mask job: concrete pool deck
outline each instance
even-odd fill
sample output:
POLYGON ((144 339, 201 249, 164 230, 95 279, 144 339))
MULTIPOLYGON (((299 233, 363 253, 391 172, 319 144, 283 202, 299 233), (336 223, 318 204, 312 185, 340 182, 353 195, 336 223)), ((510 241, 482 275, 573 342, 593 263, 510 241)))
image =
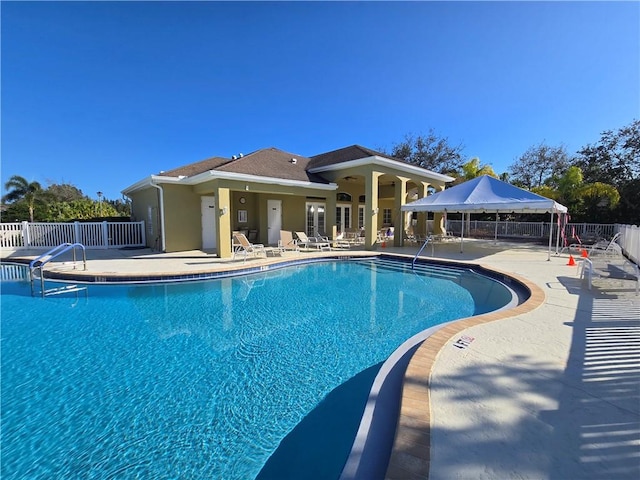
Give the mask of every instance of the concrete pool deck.
MULTIPOLYGON (((628 278, 596 278, 590 291, 577 275, 578 266, 567 266, 568 254, 548 257, 546 247, 536 245, 465 241, 464 254, 457 243, 435 245, 435 258, 475 263, 522 278, 533 284, 541 296, 529 311, 513 312, 487 323, 456 322, 451 330, 442 333, 434 346, 423 343, 423 357, 415 356, 405 376, 405 391, 413 384, 427 396, 404 395, 398 433, 386 478, 475 479, 531 479, 640 478, 640 298, 635 293, 635 280, 628 278), (406 427, 412 436, 402 436, 399 431, 406 427)), ((89 276, 123 276, 224 271, 303 257, 334 255, 372 255, 363 251, 285 253, 282 257, 229 261, 201 251, 161 254, 143 250, 87 250, 89 276)), ((417 247, 379 249, 379 253, 415 254, 417 247)), ((65 262, 51 262, 52 268, 62 272, 73 269, 67 258, 65 262)), ((3 258, 32 257, 42 252, 22 252, 11 254, 3 251, 3 258)))

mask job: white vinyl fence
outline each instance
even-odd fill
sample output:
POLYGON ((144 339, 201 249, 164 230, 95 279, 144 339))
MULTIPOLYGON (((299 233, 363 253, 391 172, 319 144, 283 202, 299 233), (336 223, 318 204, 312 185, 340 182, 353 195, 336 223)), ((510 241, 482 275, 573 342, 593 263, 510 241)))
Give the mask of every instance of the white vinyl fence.
POLYGON ((100 249, 131 247, 141 247, 146 246, 146 240, 144 222, 103 222, 46 223, 42 222, 0 223, 0 247, 10 249, 21 249, 25 248, 36 249, 47 249, 55 247, 63 243, 80 243, 87 248, 100 249))
MULTIPOLYGON (((578 243, 591 244, 598 240, 609 240, 620 231, 621 235, 618 242, 627 258, 640 265, 640 227, 631 225, 583 223, 569 223, 563 228, 567 244, 578 243)), ((549 236, 549 222, 516 222, 498 221, 497 226, 497 238, 540 240, 546 242, 549 236)), ((472 220, 465 223, 465 237, 486 238, 494 238, 496 230, 496 221, 476 221, 472 220)), ((453 234, 460 236, 462 220, 447 220, 447 230, 453 234)), ((558 225, 554 221, 553 228, 554 245, 558 229, 558 225)), ((429 221, 429 227, 432 232, 432 221, 429 221)), ((559 247, 563 246, 562 239, 559 247)))
POLYGON ((640 265, 640 227, 632 225, 620 225, 619 228, 621 235, 619 243, 625 255, 637 265, 640 265))
MULTIPOLYGON (((543 240, 549 238, 549 222, 525 222, 497 221, 497 238, 539 239, 543 240)), ((610 239, 618 230, 619 224, 568 223, 565 227, 565 234, 570 243, 577 243, 578 238, 586 243, 590 243, 594 240, 601 239, 610 239)), ((465 223, 465 236, 481 238, 494 238, 496 231, 496 221, 478 221, 472 220, 465 223)), ((456 235, 461 235, 462 220, 447 220, 447 230, 456 235)), ((553 231, 554 238, 557 233, 558 226, 554 218, 553 231)))

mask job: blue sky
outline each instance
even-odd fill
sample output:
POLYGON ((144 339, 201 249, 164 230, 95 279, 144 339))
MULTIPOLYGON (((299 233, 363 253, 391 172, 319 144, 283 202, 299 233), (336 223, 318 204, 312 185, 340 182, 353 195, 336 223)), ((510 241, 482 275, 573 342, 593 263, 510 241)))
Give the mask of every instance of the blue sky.
POLYGON ((274 146, 306 157, 354 144, 388 149, 409 133, 426 133, 431 128, 454 144, 463 143, 465 158, 478 157, 500 174, 531 146, 543 141, 552 146, 564 144, 570 153, 598 140, 603 130, 615 130, 640 117, 640 4, 636 2, 256 2, 1 2, 2 52, 1 158, 2 184, 14 173, 39 182, 72 183, 94 199, 101 190, 110 199, 120 198, 120 190, 148 175, 213 156, 229 156, 274 146))

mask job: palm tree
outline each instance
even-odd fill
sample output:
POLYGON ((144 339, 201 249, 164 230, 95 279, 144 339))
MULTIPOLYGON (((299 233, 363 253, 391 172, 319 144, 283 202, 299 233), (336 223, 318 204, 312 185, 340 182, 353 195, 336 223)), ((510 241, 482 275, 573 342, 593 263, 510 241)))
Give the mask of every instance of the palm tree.
POLYGON ((25 201, 28 206, 30 221, 34 222, 34 208, 37 203, 42 203, 46 194, 38 182, 29 182, 23 177, 14 174, 5 184, 5 188, 8 192, 1 200, 11 203, 22 201, 25 201))

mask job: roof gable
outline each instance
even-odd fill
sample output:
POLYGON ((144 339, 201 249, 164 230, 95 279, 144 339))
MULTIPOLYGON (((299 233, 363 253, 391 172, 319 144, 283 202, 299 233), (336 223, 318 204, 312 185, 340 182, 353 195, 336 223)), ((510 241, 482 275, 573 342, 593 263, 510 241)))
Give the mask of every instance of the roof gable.
POLYGON ((313 169, 360 159, 375 156, 381 157, 392 161, 396 161, 405 164, 407 164, 401 160, 380 152, 363 147, 359 145, 354 145, 317 155, 311 157, 309 168, 313 169))

